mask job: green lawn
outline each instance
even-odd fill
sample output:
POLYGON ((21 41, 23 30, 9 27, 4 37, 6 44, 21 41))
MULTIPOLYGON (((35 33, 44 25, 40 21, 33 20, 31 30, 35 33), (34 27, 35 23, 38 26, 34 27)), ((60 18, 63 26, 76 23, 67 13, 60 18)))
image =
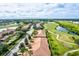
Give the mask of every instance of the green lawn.
MULTIPOLYGON (((67 50, 69 49, 65 47, 61 44, 63 43, 61 43, 56 39, 56 35, 49 33, 47 33, 48 37, 49 46, 51 51, 51 55, 63 55, 66 50, 67 50)), ((56 29, 55 28, 59 25, 56 23, 49 23, 44 25, 46 29, 54 33, 56 33, 56 29)))
POLYGON ((69 53, 68 52, 68 56, 79 56, 79 51, 75 51, 77 52, 69 53))
POLYGON ((47 32, 47 38, 48 38, 49 46, 51 51, 51 55, 63 55, 66 52, 70 50, 78 48, 78 45, 75 43, 75 39, 77 37, 77 39, 79 39, 79 36, 78 35, 71 35, 71 34, 65 32, 60 32, 56 30, 56 28, 59 24, 55 22, 46 23, 44 26, 46 30, 51 31, 52 33, 54 33, 54 34, 51 34, 51 33, 47 32), (55 34, 58 34, 59 35, 59 38, 58 38, 59 40, 58 41, 55 34), (66 42, 69 42, 69 43, 66 43, 66 42), (73 38, 73 36, 75 37, 73 38), (63 41, 65 41, 64 43, 63 41), (64 40, 62 41, 62 40, 64 40), (70 44, 71 43, 71 44, 70 44))
POLYGON ((79 24, 74 24, 73 22, 63 21, 58 21, 57 23, 61 26, 62 26, 73 32, 77 34, 79 34, 79 24))
POLYGON ((55 55, 53 56, 58 55, 62 55, 69 49, 65 47, 62 45, 63 44, 59 42, 56 38, 56 36, 49 33, 47 34, 48 36, 48 41, 51 52, 51 55, 55 55))

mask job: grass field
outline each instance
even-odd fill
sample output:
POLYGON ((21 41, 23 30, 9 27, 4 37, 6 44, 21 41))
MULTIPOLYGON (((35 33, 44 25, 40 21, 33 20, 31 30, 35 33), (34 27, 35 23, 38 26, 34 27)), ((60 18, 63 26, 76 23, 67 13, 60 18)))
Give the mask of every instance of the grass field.
POLYGON ((79 39, 79 36, 78 35, 72 35, 68 33, 62 32, 57 31, 56 28, 59 24, 54 22, 51 22, 44 25, 44 26, 46 30, 51 31, 47 33, 47 35, 49 46, 51 51, 51 55, 64 55, 65 52, 75 49, 79 48, 77 44, 75 43, 75 39, 73 39, 73 36, 78 38, 76 39, 79 39), (58 39, 57 37, 58 34, 58 39), (51 33, 50 34, 50 32, 51 32, 51 33))

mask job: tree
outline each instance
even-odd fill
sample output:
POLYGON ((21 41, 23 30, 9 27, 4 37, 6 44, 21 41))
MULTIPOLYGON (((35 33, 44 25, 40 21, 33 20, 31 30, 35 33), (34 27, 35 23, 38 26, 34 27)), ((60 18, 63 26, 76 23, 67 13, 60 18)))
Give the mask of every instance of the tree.
POLYGON ((16 27, 16 31, 22 30, 21 29, 22 25, 20 25, 17 29, 16 27))
POLYGON ((13 56, 18 56, 17 52, 15 52, 14 51, 13 56))
POLYGON ((34 23, 33 28, 36 29, 36 24, 35 25, 34 23))
POLYGON ((27 39, 26 37, 24 43, 25 41, 25 45, 28 45, 29 44, 27 39))
POLYGON ((16 36, 23 36, 23 34, 26 34, 22 31, 18 31, 16 34, 18 35, 16 36))
POLYGON ((28 50, 27 48, 26 50, 24 43, 20 43, 19 50, 20 48, 20 52, 22 53, 22 56, 24 52, 28 50))
POLYGON ((28 33, 28 39, 31 39, 31 37, 28 33))
POLYGON ((32 47, 31 44, 28 44, 29 49, 33 48, 32 47))
POLYGON ((76 44, 78 44, 79 46, 79 39, 77 39, 75 40, 76 44))
POLYGON ((20 50, 20 51, 22 54, 22 56, 24 52, 29 50, 24 47, 23 46, 20 50))
POLYGON ((29 50, 29 55, 33 55, 33 51, 31 50, 29 50))
POLYGON ((8 51, 8 45, 4 44, 0 44, 0 55, 8 51))
POLYGON ((20 43, 19 49, 20 47, 20 49, 24 47, 25 47, 24 44, 25 43, 20 43))

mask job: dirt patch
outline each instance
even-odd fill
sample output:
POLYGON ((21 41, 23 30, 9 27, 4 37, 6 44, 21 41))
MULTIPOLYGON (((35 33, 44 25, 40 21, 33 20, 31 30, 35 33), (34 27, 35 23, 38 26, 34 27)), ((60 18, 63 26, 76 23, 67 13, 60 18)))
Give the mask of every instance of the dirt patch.
POLYGON ((47 39, 45 33, 45 31, 43 30, 38 30, 35 38, 33 38, 34 42, 33 41, 32 46, 33 56, 50 56, 50 51, 48 45, 47 39))

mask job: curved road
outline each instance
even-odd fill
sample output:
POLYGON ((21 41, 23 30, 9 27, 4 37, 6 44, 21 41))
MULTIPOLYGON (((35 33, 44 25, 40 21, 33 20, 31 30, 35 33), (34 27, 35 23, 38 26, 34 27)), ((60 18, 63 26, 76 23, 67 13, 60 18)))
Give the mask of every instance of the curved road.
POLYGON ((77 44, 72 43, 64 41, 65 40, 60 40, 59 38, 59 34, 56 34, 50 31, 47 32, 51 32, 49 33, 56 35, 56 38, 57 40, 65 43, 77 45, 77 44))
POLYGON ((79 51, 79 49, 75 49, 75 50, 68 51, 63 55, 66 56, 68 55, 68 53, 72 53, 78 51, 79 51))
MULTIPOLYGON (((56 35, 56 39, 59 41, 69 44, 71 44, 78 45, 73 43, 72 43, 61 40, 59 40, 59 34, 56 34, 50 31, 47 32, 51 32, 49 33, 56 35)), ((78 51, 79 51, 79 49, 75 49, 75 50, 68 51, 63 55, 66 56, 67 56, 68 53, 72 53, 78 51)))

